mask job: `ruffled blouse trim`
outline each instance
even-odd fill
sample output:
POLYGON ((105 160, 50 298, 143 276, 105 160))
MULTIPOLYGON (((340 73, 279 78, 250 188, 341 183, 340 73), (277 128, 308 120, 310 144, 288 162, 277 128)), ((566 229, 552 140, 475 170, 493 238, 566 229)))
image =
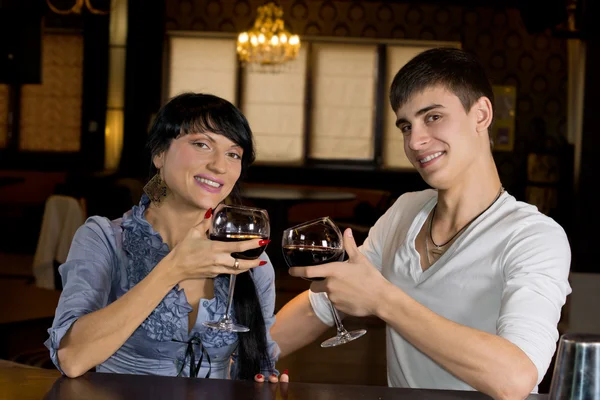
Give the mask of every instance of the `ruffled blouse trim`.
MULTIPOLYGON (((147 196, 143 195, 139 205, 134 207, 123 216, 122 224, 123 232, 123 248, 127 255, 127 275, 130 290, 150 273, 155 266, 169 253, 168 245, 164 243, 159 233, 154 231, 151 225, 144 217, 144 213, 150 201, 147 196)), ((175 334, 182 326, 182 322, 192 310, 186 299, 183 291, 176 286, 168 292, 161 302, 144 321, 138 329, 144 329, 150 338, 160 341, 167 341, 172 339, 175 334)))
MULTIPOLYGON (((127 256, 127 265, 128 289, 130 290, 150 273, 155 266, 170 252, 169 248, 160 235, 145 218, 145 211, 151 202, 145 194, 141 198, 139 205, 133 207, 129 212, 125 213, 122 220, 123 238, 123 248, 127 256)), ((167 294, 141 325, 138 329, 143 329, 150 338, 159 341, 170 341, 175 337, 183 339, 182 327, 187 326, 187 318, 192 309, 188 302, 184 291, 176 284, 167 294)), ((204 300, 204 305, 208 313, 210 320, 216 320, 222 316, 226 308, 225 301, 227 297, 229 276, 219 276, 214 280, 215 298, 210 300, 204 300)), ((237 342, 237 334, 230 332, 223 332, 212 329, 206 329, 201 334, 202 341, 205 347, 220 347, 237 342)))

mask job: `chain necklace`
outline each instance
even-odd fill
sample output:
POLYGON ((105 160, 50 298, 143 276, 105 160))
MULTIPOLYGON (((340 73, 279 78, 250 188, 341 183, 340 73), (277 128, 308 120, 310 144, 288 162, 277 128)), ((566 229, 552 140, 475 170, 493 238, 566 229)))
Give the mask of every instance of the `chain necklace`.
POLYGON ((435 214, 437 207, 437 202, 433 209, 431 217, 429 221, 427 234, 425 238, 425 246, 426 250, 427 260, 430 266, 433 264, 430 257, 430 252, 438 258, 446 251, 445 247, 453 241, 457 237, 474 221, 478 218, 489 209, 493 206, 500 197, 504 191, 504 188, 501 186, 498 193, 496 197, 490 205, 477 215, 473 218, 458 231, 447 241, 441 245, 436 244, 432 236, 432 225, 435 214), (429 240, 435 247, 430 250, 429 247, 429 240))

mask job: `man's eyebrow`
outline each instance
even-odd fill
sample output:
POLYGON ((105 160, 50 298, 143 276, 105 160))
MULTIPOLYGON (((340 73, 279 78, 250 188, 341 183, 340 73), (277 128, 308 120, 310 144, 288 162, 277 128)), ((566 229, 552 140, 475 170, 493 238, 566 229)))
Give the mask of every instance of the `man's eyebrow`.
MULTIPOLYGON (((440 104, 432 104, 430 105, 425 107, 419 110, 415 113, 415 117, 417 117, 430 111, 434 109, 440 108, 444 108, 444 106, 440 104)), ((399 127, 401 123, 406 123, 410 122, 407 119, 403 118, 398 118, 396 121, 396 127, 399 127)))

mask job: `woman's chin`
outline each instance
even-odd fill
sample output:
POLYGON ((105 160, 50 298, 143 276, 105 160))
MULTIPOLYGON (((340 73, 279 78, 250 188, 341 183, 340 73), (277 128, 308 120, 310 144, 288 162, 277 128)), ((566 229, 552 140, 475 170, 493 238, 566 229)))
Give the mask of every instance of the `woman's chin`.
POLYGON ((213 202, 209 201, 204 201, 198 202, 195 204, 196 208, 200 211, 204 211, 210 209, 208 208, 212 208, 214 209, 219 203, 218 199, 213 202))
POLYGON ((197 201, 195 203, 196 207, 201 210, 206 210, 210 208, 214 208, 219 204, 226 198, 221 195, 217 195, 219 196, 213 195, 215 196, 205 196, 197 201))

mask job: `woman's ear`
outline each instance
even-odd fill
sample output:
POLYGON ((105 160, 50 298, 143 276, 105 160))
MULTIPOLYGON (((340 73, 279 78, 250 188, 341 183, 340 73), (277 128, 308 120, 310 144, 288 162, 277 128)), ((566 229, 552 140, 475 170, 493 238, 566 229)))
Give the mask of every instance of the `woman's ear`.
POLYGON ((154 156, 152 161, 154 165, 157 170, 161 170, 163 168, 164 164, 164 156, 165 152, 164 151, 159 154, 154 156))
POLYGON ((490 100, 487 97, 483 96, 477 100, 472 109, 475 113, 476 121, 476 128, 478 133, 487 133, 490 126, 491 126, 493 118, 493 108, 490 100))

